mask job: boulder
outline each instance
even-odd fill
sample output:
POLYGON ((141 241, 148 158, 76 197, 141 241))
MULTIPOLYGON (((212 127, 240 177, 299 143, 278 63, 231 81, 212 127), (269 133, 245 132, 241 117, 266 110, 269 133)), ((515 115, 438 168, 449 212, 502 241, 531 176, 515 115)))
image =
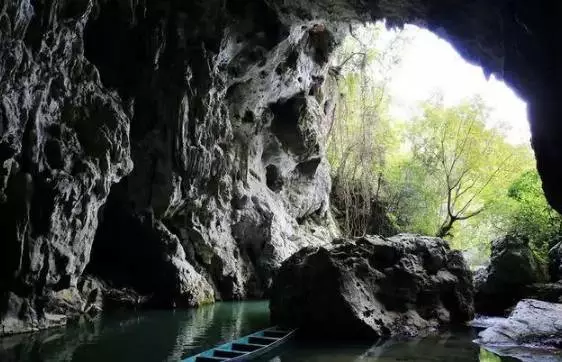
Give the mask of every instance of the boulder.
POLYGON ((444 325, 464 322, 473 318, 473 297, 472 276, 460 252, 450 250, 446 241, 436 238, 405 234, 387 238, 370 236, 352 240, 337 240, 329 247, 308 247, 295 254, 284 263, 274 279, 271 292, 270 309, 272 322, 287 327, 299 327, 304 333, 342 338, 371 338, 393 336, 414 336, 430 333, 444 325))
POLYGON ((492 242, 490 263, 486 269, 477 271, 475 277, 475 310, 480 313, 498 315, 502 314, 519 300, 525 297, 529 291, 529 286, 538 283, 543 283, 548 281, 544 267, 531 250, 526 239, 519 237, 508 235, 497 239, 492 242))
POLYGON ((502 354, 510 355, 520 358, 528 353, 527 348, 543 351, 545 356, 542 360, 549 361, 559 360, 560 348, 562 344, 562 304, 550 303, 526 298, 518 303, 508 318, 498 320, 490 327, 480 333, 477 342, 485 347, 502 354))

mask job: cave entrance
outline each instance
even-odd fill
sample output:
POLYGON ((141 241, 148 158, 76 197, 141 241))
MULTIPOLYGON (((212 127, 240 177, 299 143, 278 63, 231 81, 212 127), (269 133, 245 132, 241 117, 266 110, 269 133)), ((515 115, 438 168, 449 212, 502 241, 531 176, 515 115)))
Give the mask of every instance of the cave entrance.
POLYGON ((526 105, 503 81, 464 60, 449 43, 427 30, 412 25, 390 30, 382 22, 363 26, 350 25, 350 35, 343 41, 334 58, 331 72, 337 79, 339 99, 329 137, 328 155, 332 168, 332 203, 341 228, 347 235, 379 234, 388 235, 400 232, 410 232, 443 237, 449 240, 452 246, 465 251, 472 264, 483 264, 488 258, 490 241, 507 233, 517 233, 527 238, 538 253, 545 255, 550 245, 549 240, 558 233, 559 216, 548 204, 543 195, 531 147, 526 105))

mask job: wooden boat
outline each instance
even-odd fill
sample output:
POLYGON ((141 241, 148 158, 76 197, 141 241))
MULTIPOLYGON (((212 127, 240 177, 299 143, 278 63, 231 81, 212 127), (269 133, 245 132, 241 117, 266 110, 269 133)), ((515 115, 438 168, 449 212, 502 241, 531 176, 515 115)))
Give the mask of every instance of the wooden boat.
POLYGON ((282 344, 292 337, 296 330, 283 330, 276 327, 272 327, 267 329, 259 331, 231 342, 223 344, 183 360, 182 362, 200 362, 223 361, 247 361, 261 356, 282 344))

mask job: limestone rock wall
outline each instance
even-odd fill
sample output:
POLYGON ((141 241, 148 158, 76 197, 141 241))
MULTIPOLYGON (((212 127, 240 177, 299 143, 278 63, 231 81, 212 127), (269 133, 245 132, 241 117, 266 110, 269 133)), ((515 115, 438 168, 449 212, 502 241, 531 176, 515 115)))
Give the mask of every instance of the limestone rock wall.
POLYGON ((3 1, 0 7, 0 86, 2 90, 0 113, 0 215, 2 220, 0 250, 0 334, 31 330, 65 322, 57 317, 49 318, 49 306, 62 304, 49 299, 67 289, 73 290, 84 273, 95 274, 115 287, 133 287, 158 306, 197 306, 218 299, 236 299, 264 296, 273 273, 282 261, 305 245, 326 243, 334 236, 328 213, 330 180, 323 149, 333 107, 326 84, 329 56, 342 34, 334 24, 317 20, 283 20, 275 9, 262 2, 230 2, 225 9, 219 1, 27 1, 3 1))
POLYGON ((40 297, 48 289, 64 289, 76 284, 89 260, 92 243, 98 224, 98 210, 105 201, 112 185, 132 170, 129 139, 130 120, 117 93, 102 84, 97 70, 84 56, 84 43, 82 37, 93 4, 85 2, 78 6, 66 6, 64 18, 59 16, 61 4, 55 4, 49 9, 33 6, 27 1, 2 2, 0 6, 0 95, 0 238, 0 288, 2 309, 9 312, 2 320, 11 322, 2 325, 0 333, 29 329, 30 325, 20 326, 17 320, 23 316, 37 325, 42 323, 35 307, 44 303, 40 297))

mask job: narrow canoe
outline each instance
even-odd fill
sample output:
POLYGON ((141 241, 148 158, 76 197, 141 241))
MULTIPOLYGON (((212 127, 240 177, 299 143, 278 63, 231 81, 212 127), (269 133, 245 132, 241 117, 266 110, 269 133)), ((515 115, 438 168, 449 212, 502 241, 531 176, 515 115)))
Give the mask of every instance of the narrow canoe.
POLYGON ((223 361, 247 361, 261 356, 282 344, 292 337, 296 330, 283 330, 276 327, 270 327, 270 328, 262 330, 236 340, 232 342, 226 343, 185 359, 181 362, 200 362, 223 361))

